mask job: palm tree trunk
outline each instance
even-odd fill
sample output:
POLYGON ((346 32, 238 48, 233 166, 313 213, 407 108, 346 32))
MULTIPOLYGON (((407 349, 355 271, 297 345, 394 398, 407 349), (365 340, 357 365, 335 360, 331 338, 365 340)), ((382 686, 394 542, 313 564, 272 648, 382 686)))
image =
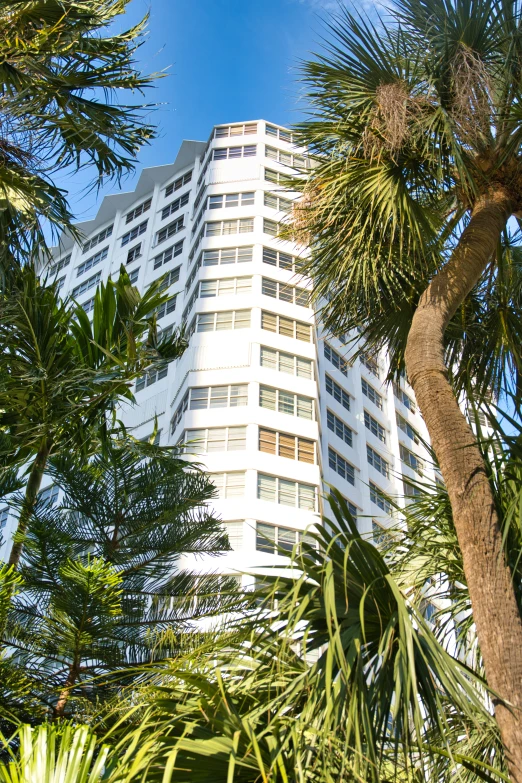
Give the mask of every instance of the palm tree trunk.
POLYGON ((433 279, 421 298, 413 319, 406 350, 406 363, 409 380, 413 388, 447 487, 468 585, 479 642, 489 685, 500 696, 495 701, 495 712, 506 754, 510 775, 514 783, 522 783, 522 622, 513 587, 511 572, 504 556, 501 529, 484 463, 474 435, 459 406, 449 382, 444 360, 443 337, 448 323, 478 280, 497 249, 499 239, 513 208, 509 194, 499 186, 477 200, 470 221, 449 261, 433 279))
POLYGON ((8 562, 17 570, 23 549, 25 535, 27 531, 28 523, 33 510, 40 487, 47 463, 51 448, 51 439, 45 438, 42 443, 33 463, 27 483, 25 495, 20 514, 14 541, 8 562))

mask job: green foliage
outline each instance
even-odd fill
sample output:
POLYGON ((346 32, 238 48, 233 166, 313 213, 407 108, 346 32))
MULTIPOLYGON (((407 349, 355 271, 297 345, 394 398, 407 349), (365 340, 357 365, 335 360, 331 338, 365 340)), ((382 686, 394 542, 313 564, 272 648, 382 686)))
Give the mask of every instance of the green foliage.
POLYGON ((159 291, 159 284, 153 285, 142 295, 131 285, 124 268, 116 282, 109 280, 97 290, 92 324, 81 307, 72 307, 71 302, 60 299, 54 286, 41 283, 32 267, 28 266, 18 272, 0 298, 0 428, 11 437, 15 461, 22 462, 38 450, 43 439, 66 446, 74 443, 79 449, 86 442, 89 425, 99 428, 121 398, 133 400, 129 384, 149 366, 179 357, 186 347, 186 340, 178 330, 167 341, 158 339, 155 318, 150 314, 167 296, 159 291))
MULTIPOLYGON (((344 8, 326 25, 331 38, 322 53, 301 67, 310 107, 309 118, 297 127, 299 139, 310 148, 314 162, 308 177, 298 177, 291 186, 304 194, 304 201, 296 211, 295 232, 304 232, 313 247, 310 259, 303 259, 302 270, 313 277, 316 300, 322 299, 322 314, 326 327, 340 336, 356 327, 373 348, 385 346, 390 352, 392 374, 403 368, 405 344, 417 302, 435 272, 445 263, 461 234, 474 199, 491 183, 504 182, 518 194, 518 154, 522 137, 519 91, 519 65, 521 53, 519 4, 482 0, 449 3, 444 0, 395 0, 387 16, 373 20, 344 8)), ((510 387, 520 370, 520 263, 517 236, 505 237, 497 257, 454 317, 446 333, 448 361, 459 389, 475 384, 480 391, 510 387)))
MULTIPOLYGON (((238 640, 229 635, 211 640, 196 654, 179 659, 155 674, 156 698, 131 735, 136 746, 150 747, 144 779, 148 781, 228 781, 283 781, 394 780, 415 781, 452 779, 456 771, 489 781, 506 779, 498 768, 501 751, 493 758, 490 745, 483 754, 485 738, 497 737, 495 723, 486 705, 486 688, 481 677, 443 647, 411 597, 403 579, 400 587, 385 559, 375 547, 360 536, 341 496, 336 494, 330 500, 335 517, 313 534, 315 543, 304 543, 283 576, 266 576, 266 586, 257 595, 257 611, 230 629, 241 632, 238 640)), ((121 744, 130 742, 128 733, 121 744)))
POLYGON ((54 726, 45 724, 35 728, 23 724, 12 738, 0 737, 0 747, 8 757, 9 761, 0 761, 0 783, 63 783, 97 783, 102 780, 109 750, 107 746, 97 747, 95 735, 85 726, 54 726), (12 739, 16 739, 18 747, 16 752, 11 748, 12 739))
MULTIPOLYGON (((21 591, 12 598, 3 640, 10 655, 9 664, 30 682, 31 699, 54 716, 87 714, 92 707, 115 697, 122 687, 140 675, 135 667, 179 654, 183 636, 195 632, 197 619, 241 604, 235 580, 207 575, 196 576, 189 562, 183 567, 179 558, 213 556, 230 549, 220 522, 205 505, 215 491, 207 477, 168 449, 123 440, 115 442, 89 460, 68 453, 51 460, 50 472, 56 485, 65 492, 60 506, 38 501, 29 522, 24 553, 20 565, 21 591)), ((12 694, 4 692, 4 706, 9 709, 12 694)))
POLYGON ((118 178, 132 169, 140 147, 154 138, 155 132, 145 117, 151 106, 118 101, 116 96, 142 92, 152 85, 157 75, 145 76, 137 66, 135 55, 143 41, 146 20, 120 33, 114 32, 114 25, 127 8, 128 0, 3 0, 0 4, 0 82, 2 89, 2 141, 0 149, 0 259, 5 267, 12 252, 19 260, 32 256, 35 247, 45 248, 42 219, 59 229, 68 228, 75 236, 65 194, 53 181, 54 175, 66 166, 75 170, 92 165, 96 173, 95 182, 107 177, 118 178))

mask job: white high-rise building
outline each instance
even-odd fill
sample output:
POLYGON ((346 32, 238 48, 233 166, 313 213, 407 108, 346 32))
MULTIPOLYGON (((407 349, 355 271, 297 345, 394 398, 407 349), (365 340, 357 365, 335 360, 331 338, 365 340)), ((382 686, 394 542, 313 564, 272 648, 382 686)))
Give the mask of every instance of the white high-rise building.
POLYGON ((295 274, 295 258, 306 252, 306 247, 277 239, 278 225, 291 208, 292 198, 279 183, 293 165, 306 166, 306 157, 292 146, 292 133, 261 120, 214 127, 208 142, 183 141, 174 163, 144 170, 134 191, 105 197, 94 220, 79 225, 86 238, 82 247, 65 238, 47 272, 60 281, 62 294, 71 294, 89 313, 97 284, 109 276, 117 277, 122 263, 140 291, 163 275, 171 297, 158 314, 160 327, 167 330, 185 320, 190 334, 189 348, 180 360, 136 382, 136 407, 125 410, 124 419, 138 439, 150 436, 157 416, 161 444, 176 444, 183 439, 194 443, 188 448, 212 475, 220 497, 214 504, 225 525, 234 551, 216 562, 227 573, 264 564, 277 547, 291 549, 305 530, 318 521, 328 484, 337 488, 348 501, 361 531, 378 537, 391 509, 386 496, 396 497, 412 491, 402 478, 434 477, 417 436, 428 439, 409 384, 384 385, 386 356, 350 360, 350 349, 323 332, 309 304, 310 283, 295 274))

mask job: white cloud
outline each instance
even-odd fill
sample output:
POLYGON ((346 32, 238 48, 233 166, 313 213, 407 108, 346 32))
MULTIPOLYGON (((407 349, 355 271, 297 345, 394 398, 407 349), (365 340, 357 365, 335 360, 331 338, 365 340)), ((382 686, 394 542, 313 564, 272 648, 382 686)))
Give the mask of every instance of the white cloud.
POLYGON ((320 11, 334 11, 338 10, 340 5, 339 0, 299 0, 300 5, 306 5, 313 10, 320 11))

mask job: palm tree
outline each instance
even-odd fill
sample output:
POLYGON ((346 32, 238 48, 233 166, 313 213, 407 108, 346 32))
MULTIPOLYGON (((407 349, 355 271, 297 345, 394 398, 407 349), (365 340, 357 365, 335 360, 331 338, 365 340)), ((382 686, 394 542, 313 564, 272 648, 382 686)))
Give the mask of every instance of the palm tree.
POLYGON ((13 260, 26 258, 45 248, 45 221, 58 229, 67 228, 75 237, 79 234, 73 227, 65 193, 54 182, 55 175, 65 167, 73 171, 92 165, 98 184, 104 178, 118 178, 133 169, 139 148, 154 138, 155 130, 144 117, 151 107, 116 101, 117 94, 125 95, 126 91, 142 93, 158 77, 143 74, 136 64, 135 55, 143 40, 146 20, 117 34, 112 25, 125 10, 128 0, 0 0, 0 86, 2 105, 2 121, 0 135, 0 257, 2 269, 9 267, 13 260))
POLYGON ((108 745, 101 743, 87 726, 69 726, 60 728, 50 725, 42 725, 35 729, 27 725, 21 725, 12 737, 0 737, 0 749, 5 760, 0 761, 0 783, 32 783, 37 780, 46 783, 57 780, 70 781, 76 783, 97 783, 106 778, 104 772, 111 762, 108 745), (17 744, 17 753, 13 749, 13 739, 17 744))
POLYGON ((328 24, 333 39, 324 53, 302 67, 310 101, 310 118, 299 126, 300 139, 317 159, 308 179, 296 184, 305 196, 296 216, 296 228, 311 237, 313 253, 302 269, 314 278, 317 296, 327 300, 322 312, 326 326, 339 334, 357 326, 371 346, 390 348, 394 373, 405 365, 447 487, 488 682, 496 694, 495 711, 513 781, 522 782, 522 620, 486 466, 472 430, 459 405, 454 376, 472 393, 482 394, 492 380, 503 389, 517 382, 522 362, 516 322, 520 322, 520 267, 508 221, 519 216, 522 200, 520 67, 522 51, 520 3, 499 0, 395 0, 388 19, 374 23, 345 9, 328 24))
MULTIPOLYGON (((140 677, 141 666, 179 655, 190 635, 196 632, 198 618, 241 606, 236 580, 208 573, 197 576, 186 558, 213 557, 230 549, 225 531, 207 504, 216 491, 209 478, 171 449, 122 439, 112 442, 88 461, 74 453, 51 458, 50 472, 56 486, 64 492, 62 503, 55 505, 39 500, 29 521, 26 544, 19 571, 21 584, 12 604, 2 641, 9 653, 10 671, 18 671, 24 689, 29 684, 28 704, 35 703, 35 717, 43 711, 55 718, 87 714, 90 705, 102 705, 140 677)), ((13 694, 4 690, 3 712, 13 712, 13 694)))
POLYGON ((163 666, 150 676, 144 695, 134 690, 129 701, 139 709, 139 720, 126 722, 121 747, 149 748, 143 780, 154 781, 254 783, 260 779, 268 783, 290 780, 300 783, 346 780, 383 781, 468 780, 507 781, 506 766, 495 720, 487 708, 487 689, 480 674, 448 651, 437 637, 437 630, 426 620, 413 596, 416 584, 406 568, 390 570, 387 560, 371 542, 361 537, 341 495, 335 494, 329 501, 335 515, 294 552, 286 574, 264 577, 265 583, 253 596, 258 608, 205 642, 200 649, 163 666))

